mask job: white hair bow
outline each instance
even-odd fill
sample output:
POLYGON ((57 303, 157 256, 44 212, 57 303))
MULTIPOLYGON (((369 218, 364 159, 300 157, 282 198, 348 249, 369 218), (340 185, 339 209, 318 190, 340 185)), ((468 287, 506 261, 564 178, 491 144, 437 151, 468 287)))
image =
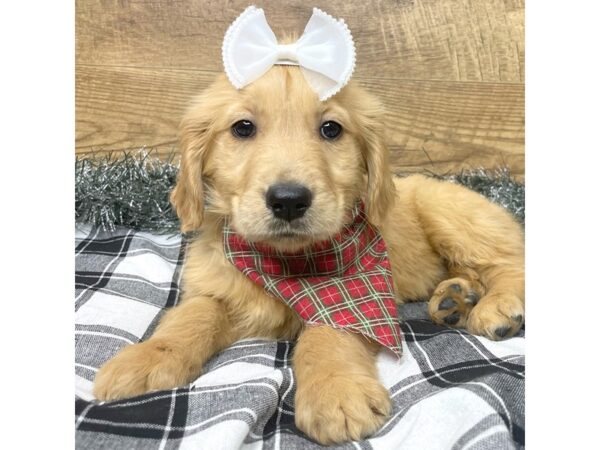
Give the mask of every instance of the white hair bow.
POLYGON ((300 39, 294 43, 285 45, 278 44, 276 37, 267 23, 263 9, 250 6, 231 24, 225 35, 222 50, 225 71, 230 81, 238 90, 259 78, 275 64, 286 65, 298 65, 313 90, 317 93, 320 100, 325 100, 337 93, 349 81, 355 66, 355 49, 351 33, 343 20, 337 20, 319 9, 313 7, 313 13, 300 39))

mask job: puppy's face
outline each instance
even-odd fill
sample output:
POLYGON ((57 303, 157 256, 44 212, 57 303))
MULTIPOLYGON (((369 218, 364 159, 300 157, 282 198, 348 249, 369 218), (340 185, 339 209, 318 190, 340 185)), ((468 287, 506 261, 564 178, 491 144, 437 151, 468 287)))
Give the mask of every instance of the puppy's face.
POLYGON ((348 86, 330 100, 321 102, 305 80, 298 67, 276 66, 258 80, 241 90, 235 90, 223 76, 200 96, 183 121, 181 138, 182 148, 181 176, 171 198, 181 219, 183 232, 200 226, 204 206, 207 213, 228 217, 234 229, 249 241, 261 242, 283 250, 295 250, 327 238, 338 232, 348 218, 348 211, 359 198, 369 201, 386 202, 390 198, 391 178, 386 171, 387 151, 382 142, 383 127, 378 104, 357 87, 348 86), (366 199, 367 190, 377 198, 366 199))
POLYGON ((210 153, 206 158, 205 179, 211 185, 210 200, 222 207, 220 212, 229 216, 234 229, 248 240, 265 242, 273 246, 297 247, 325 239, 338 231, 346 218, 346 212, 358 196, 361 188, 366 186, 363 180, 366 169, 350 114, 339 99, 321 103, 297 68, 276 67, 267 74, 236 95, 223 114, 223 126, 217 130, 210 153))

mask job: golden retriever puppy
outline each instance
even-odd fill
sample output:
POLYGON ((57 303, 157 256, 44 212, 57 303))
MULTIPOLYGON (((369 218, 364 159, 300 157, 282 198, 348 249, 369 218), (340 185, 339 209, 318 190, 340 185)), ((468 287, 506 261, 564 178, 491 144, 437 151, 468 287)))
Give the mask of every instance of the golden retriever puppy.
POLYGON ((284 302, 272 298, 225 259, 222 240, 225 217, 242 237, 285 251, 299 250, 339 233, 348 210, 361 198, 369 218, 387 242, 397 300, 429 299, 429 311, 433 321, 494 339, 509 337, 520 329, 524 316, 524 239, 522 229, 505 210, 464 187, 417 175, 395 179, 389 169, 383 108, 375 98, 352 82, 330 99, 322 103, 308 85, 298 67, 274 66, 268 73, 242 90, 235 90, 223 74, 197 99, 181 123, 181 171, 171 198, 184 232, 201 231, 189 246, 183 274, 183 292, 180 304, 166 313, 150 340, 124 348, 96 374, 95 395, 100 400, 113 400, 184 385, 198 377, 207 359, 242 338, 298 339, 293 360, 297 386, 295 405, 297 427, 322 444, 362 439, 380 429, 391 409, 389 395, 378 379, 375 360, 379 345, 359 335, 323 326, 307 326, 284 302), (265 195, 271 186, 282 185, 298 186, 310 199, 290 221, 277 218, 265 195))

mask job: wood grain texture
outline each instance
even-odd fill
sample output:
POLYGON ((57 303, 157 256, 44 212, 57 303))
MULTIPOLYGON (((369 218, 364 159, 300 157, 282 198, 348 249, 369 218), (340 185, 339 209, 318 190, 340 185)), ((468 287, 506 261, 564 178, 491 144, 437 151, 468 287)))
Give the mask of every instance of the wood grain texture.
MULTIPOLYGON (((392 151, 394 169, 400 171, 419 171, 424 169, 439 173, 481 166, 490 167, 507 164, 516 175, 523 175, 523 88, 522 84, 491 83, 439 82, 406 80, 366 79, 356 77, 356 81, 372 92, 378 94, 386 105, 390 147, 392 151)), ((178 122, 190 100, 214 79, 214 72, 128 68, 79 67, 76 80, 78 91, 76 99, 78 153, 102 150, 137 149, 144 145, 167 155, 177 148, 176 138, 178 122)))
MULTIPOLYGON (((334 16, 343 17, 350 26, 357 45, 358 63, 354 79, 384 100, 388 113, 393 168, 397 171, 447 173, 467 168, 507 166, 522 180, 524 172, 524 8, 522 0, 367 0, 360 2, 332 0, 312 2, 334 16)), ((177 150, 176 131, 181 116, 191 98, 210 83, 216 74, 222 71, 220 52, 222 37, 228 25, 249 3, 240 1, 155 0, 76 0, 76 150, 78 154, 126 149, 155 148, 163 155, 177 150)), ((254 2, 265 8, 268 19, 276 34, 293 31, 300 34, 312 10, 305 1, 287 0, 283 1, 268 0, 254 2)))
MULTIPOLYGON (((350 1, 341 0, 313 1, 309 6, 305 0, 269 0, 252 2, 264 8, 271 27, 278 36, 292 32, 301 33, 311 13, 311 6, 319 7, 337 17, 343 17, 352 31, 357 49, 356 75, 410 79, 511 82, 523 82, 523 6, 520 2, 500 0, 427 0, 402 1, 384 0, 350 1)), ((221 71, 221 43, 227 27, 250 2, 244 1, 151 0, 145 1, 115 0, 76 0, 77 33, 76 46, 77 63, 151 68, 194 69, 221 71)))

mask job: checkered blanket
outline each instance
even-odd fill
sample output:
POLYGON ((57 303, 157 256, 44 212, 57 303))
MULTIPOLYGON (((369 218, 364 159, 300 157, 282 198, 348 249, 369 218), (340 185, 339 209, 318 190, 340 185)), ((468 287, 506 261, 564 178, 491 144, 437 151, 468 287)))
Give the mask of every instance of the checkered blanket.
MULTIPOLYGON (((276 342, 257 339, 240 341, 213 357, 206 365, 206 372, 189 386, 110 403, 96 402, 92 394, 93 381, 98 368, 122 347, 149 338, 166 309, 177 304, 185 244, 178 235, 164 236, 122 229, 110 233, 80 226, 76 232, 76 322, 75 326, 76 444, 77 449, 264 449, 322 448, 297 430, 294 424, 294 403, 295 381, 291 366, 293 342, 276 342)), ((377 360, 381 380, 390 391, 394 407, 390 418, 377 434, 364 441, 348 443, 334 448, 430 450, 437 449, 489 449, 522 448, 524 443, 524 331, 504 342, 494 342, 459 331, 434 325, 427 317, 425 303, 411 303, 402 306, 403 357, 399 359, 388 351, 381 352, 377 360)))

